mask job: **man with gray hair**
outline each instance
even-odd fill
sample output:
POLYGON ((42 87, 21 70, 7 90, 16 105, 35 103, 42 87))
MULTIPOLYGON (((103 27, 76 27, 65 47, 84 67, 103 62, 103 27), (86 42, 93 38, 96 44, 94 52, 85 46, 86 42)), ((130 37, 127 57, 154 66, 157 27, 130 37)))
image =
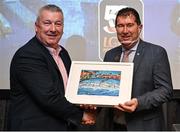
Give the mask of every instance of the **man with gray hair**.
POLYGON ((58 43, 61 38, 63 34, 64 21, 63 14, 62 10, 58 6, 54 5, 44 5, 39 11, 38 16, 35 23, 35 27, 36 35, 16 52, 12 60, 10 68, 10 102, 9 125, 9 129, 12 130, 76 130, 76 127, 80 125, 80 123, 87 124, 94 124, 94 118, 92 113, 88 112, 84 112, 82 108, 74 105, 67 101, 64 95, 66 88, 68 77, 69 72, 71 64, 71 60, 69 56, 67 51, 60 45, 58 43))

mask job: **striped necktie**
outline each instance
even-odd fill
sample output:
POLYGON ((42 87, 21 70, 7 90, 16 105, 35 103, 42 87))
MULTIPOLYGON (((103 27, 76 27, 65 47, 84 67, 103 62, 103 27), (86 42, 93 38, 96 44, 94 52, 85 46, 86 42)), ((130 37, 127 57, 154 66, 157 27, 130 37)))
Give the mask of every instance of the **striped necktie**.
POLYGON ((125 50, 123 55, 122 62, 129 62, 129 54, 133 51, 131 50, 125 50))

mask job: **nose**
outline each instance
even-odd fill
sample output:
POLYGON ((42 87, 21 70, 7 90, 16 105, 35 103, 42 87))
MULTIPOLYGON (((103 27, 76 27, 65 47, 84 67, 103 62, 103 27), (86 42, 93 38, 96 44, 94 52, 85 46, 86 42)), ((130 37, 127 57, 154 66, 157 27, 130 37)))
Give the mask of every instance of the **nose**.
POLYGON ((50 29, 50 31, 54 32, 56 29, 55 25, 56 24, 52 23, 50 29))
POLYGON ((127 33, 128 31, 128 29, 125 25, 123 28, 123 33, 127 33))

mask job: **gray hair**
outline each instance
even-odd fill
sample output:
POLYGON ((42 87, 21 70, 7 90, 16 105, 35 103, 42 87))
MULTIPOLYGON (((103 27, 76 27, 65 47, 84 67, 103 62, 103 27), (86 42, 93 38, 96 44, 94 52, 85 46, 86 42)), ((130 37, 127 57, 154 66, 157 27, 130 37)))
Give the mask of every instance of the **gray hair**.
POLYGON ((40 18, 42 11, 47 10, 47 11, 56 12, 60 12, 61 13, 63 17, 63 21, 64 21, 64 17, 63 12, 61 8, 53 4, 50 4, 46 5, 40 8, 36 19, 36 22, 38 22, 40 18))

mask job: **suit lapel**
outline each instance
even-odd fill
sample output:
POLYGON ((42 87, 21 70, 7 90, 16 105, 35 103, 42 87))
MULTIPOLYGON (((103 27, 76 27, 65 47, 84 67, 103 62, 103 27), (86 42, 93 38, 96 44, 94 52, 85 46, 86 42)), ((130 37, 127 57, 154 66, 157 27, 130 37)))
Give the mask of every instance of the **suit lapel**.
POLYGON ((122 53, 122 46, 119 46, 118 50, 117 51, 114 56, 113 61, 114 62, 120 62, 120 58, 122 53))
POLYGON ((141 61, 143 57, 144 53, 144 49, 145 45, 143 41, 141 40, 140 39, 139 45, 138 45, 136 53, 133 61, 134 63, 134 74, 136 72, 141 61))
POLYGON ((35 37, 35 40, 37 44, 41 49, 43 52, 41 53, 45 53, 45 55, 48 59, 53 65, 56 69, 59 73, 59 71, 58 67, 52 56, 49 52, 47 48, 35 37))

